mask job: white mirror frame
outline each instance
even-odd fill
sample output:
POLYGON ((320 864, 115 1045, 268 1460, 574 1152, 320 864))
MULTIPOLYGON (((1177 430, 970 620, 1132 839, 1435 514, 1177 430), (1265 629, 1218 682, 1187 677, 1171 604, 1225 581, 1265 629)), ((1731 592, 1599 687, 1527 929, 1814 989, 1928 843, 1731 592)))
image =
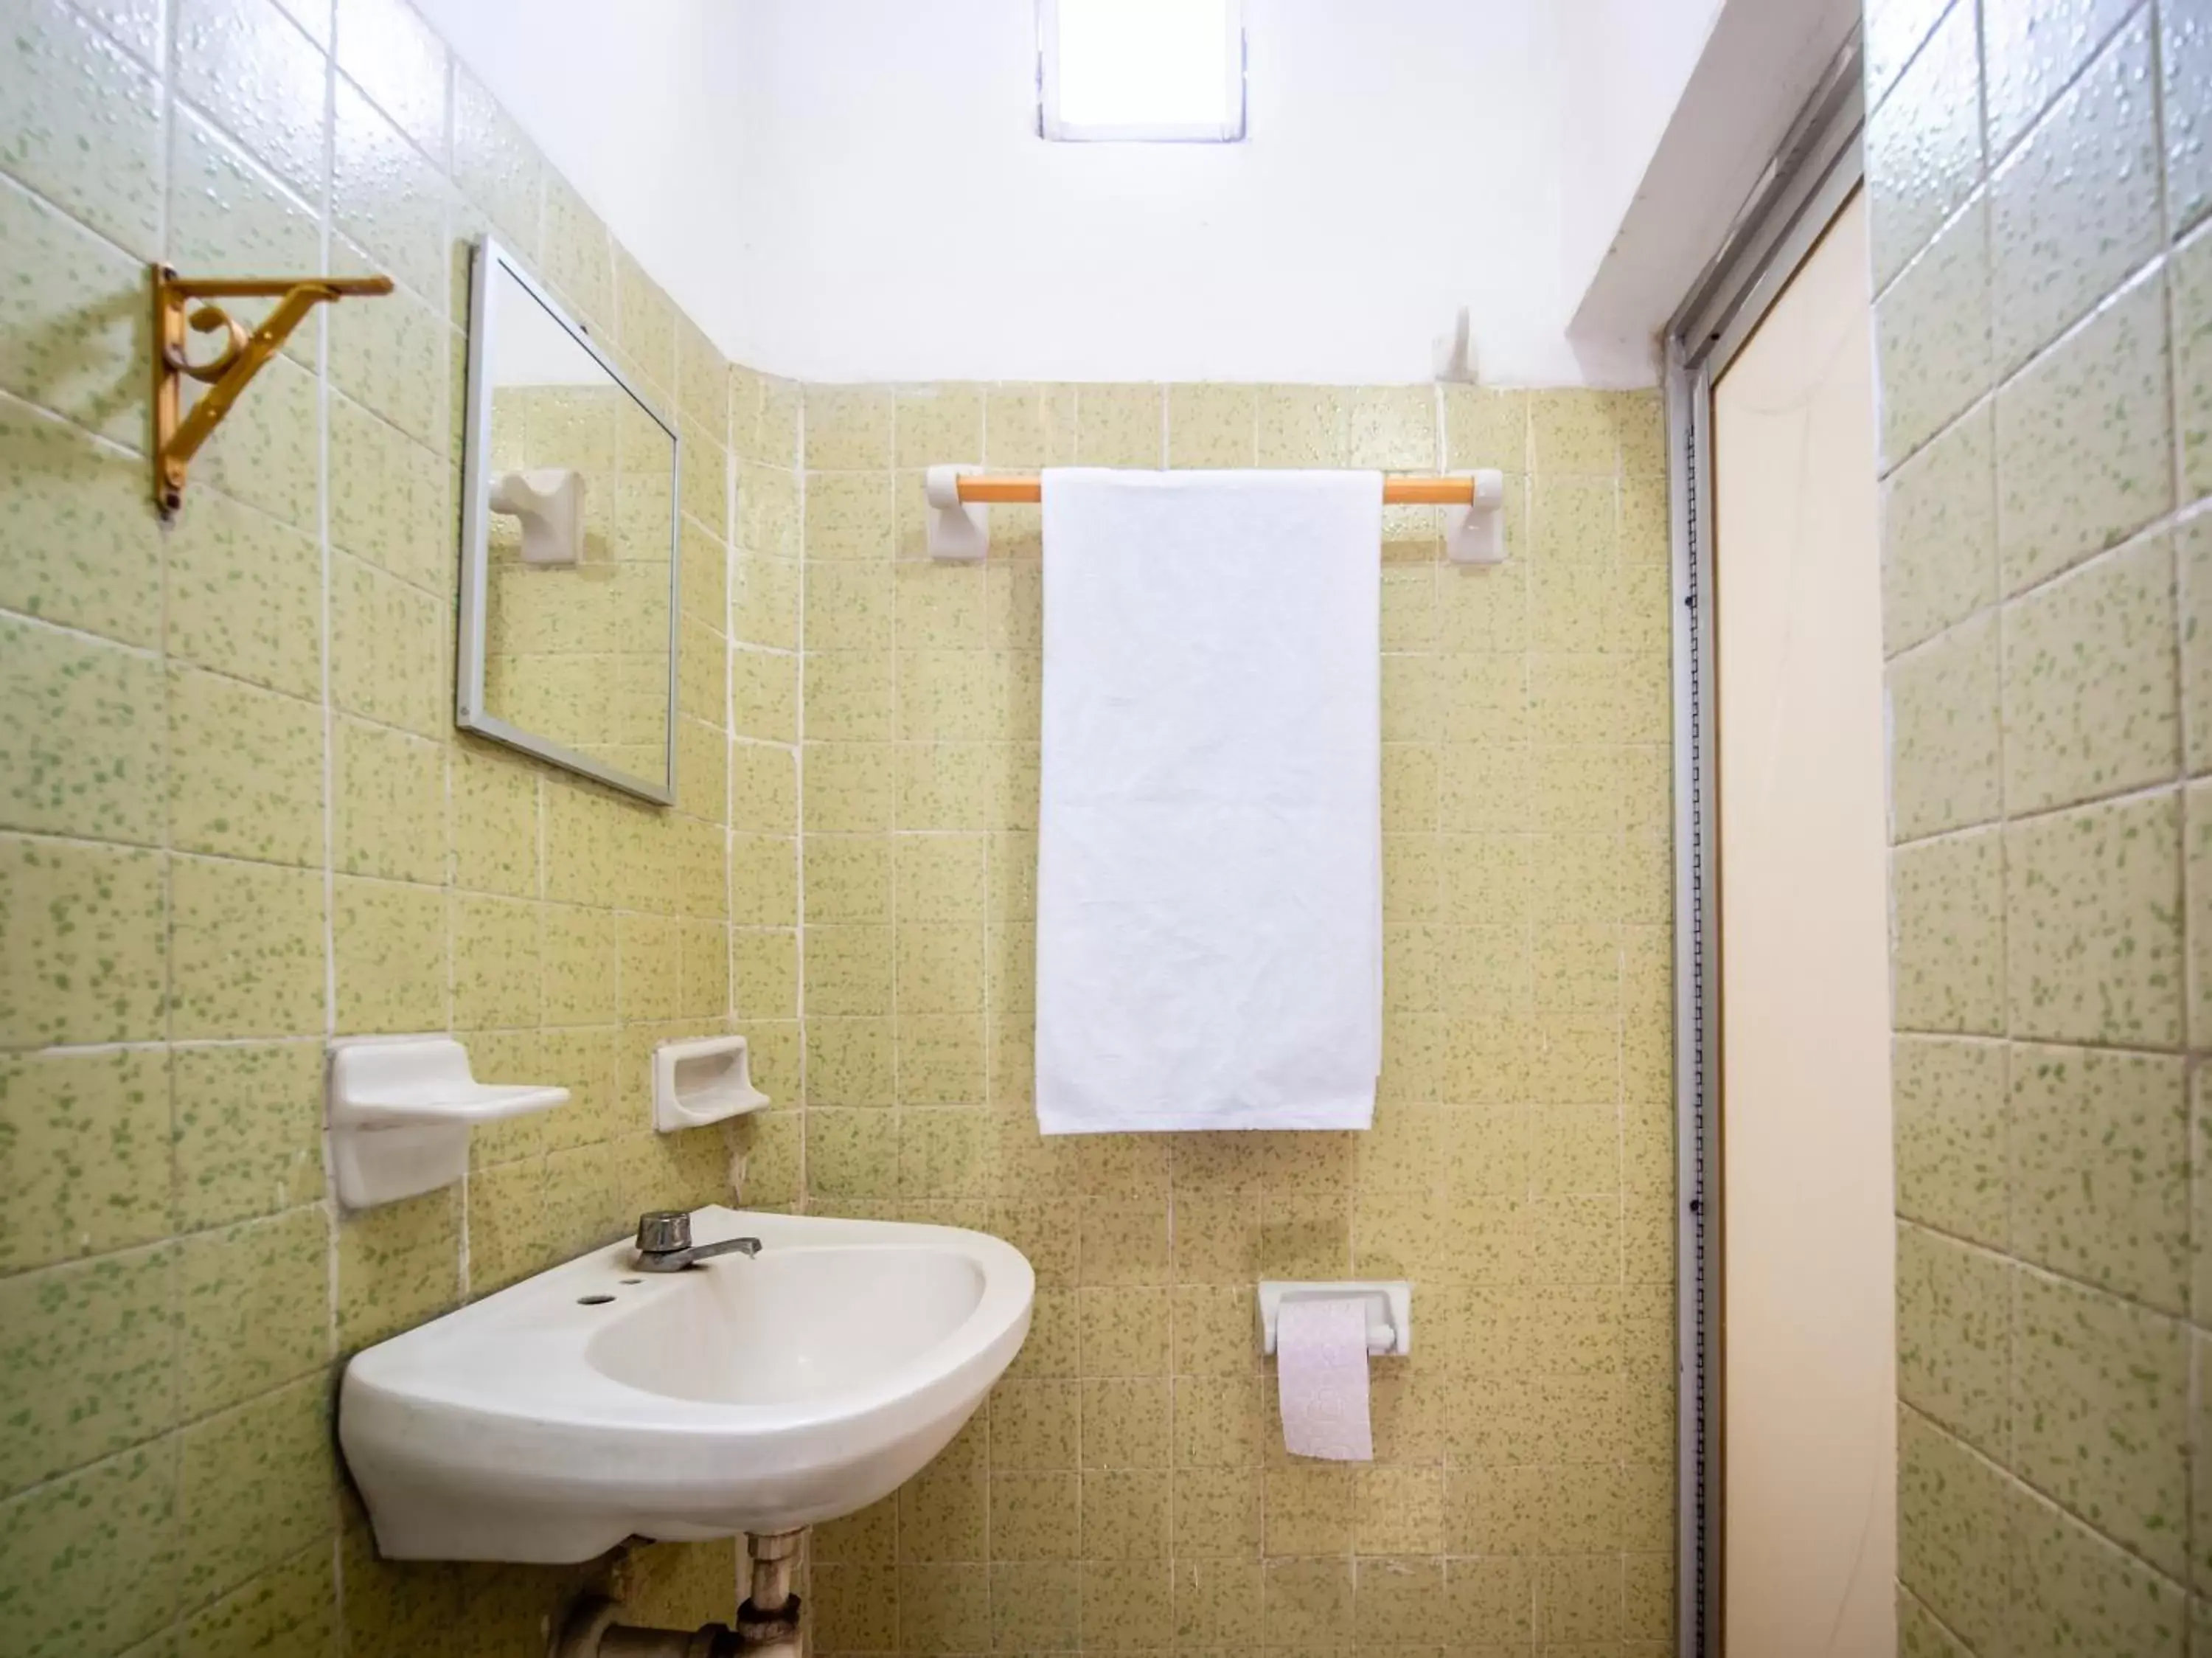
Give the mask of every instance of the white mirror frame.
POLYGON ((463 552, 458 619, 457 726, 658 804, 672 805, 676 796, 680 581, 681 436, 672 421, 622 374, 589 335, 497 240, 487 235, 474 248, 471 271, 462 519, 463 552), (487 600, 489 571, 489 507, 491 399, 489 346, 494 314, 492 278, 501 271, 514 278, 668 436, 672 445, 665 761, 663 781, 641 777, 497 716, 485 708, 487 600))

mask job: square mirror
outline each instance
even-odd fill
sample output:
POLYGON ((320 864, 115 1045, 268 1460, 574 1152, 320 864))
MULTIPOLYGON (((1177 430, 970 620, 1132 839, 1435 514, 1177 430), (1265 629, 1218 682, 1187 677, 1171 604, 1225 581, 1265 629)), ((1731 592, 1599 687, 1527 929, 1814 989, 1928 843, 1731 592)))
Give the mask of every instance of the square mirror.
POLYGON ((471 284, 457 701, 459 725, 663 805, 673 801, 680 442, 673 424, 641 395, 520 263, 492 238, 477 247, 471 284))

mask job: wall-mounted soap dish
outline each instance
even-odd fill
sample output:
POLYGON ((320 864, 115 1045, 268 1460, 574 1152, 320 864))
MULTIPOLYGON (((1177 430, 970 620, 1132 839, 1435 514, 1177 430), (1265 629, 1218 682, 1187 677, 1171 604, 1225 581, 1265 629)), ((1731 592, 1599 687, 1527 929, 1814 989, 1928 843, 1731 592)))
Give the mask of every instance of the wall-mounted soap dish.
POLYGON ((326 1086, 326 1119, 337 1197, 348 1210, 375 1206, 437 1189, 461 1179, 467 1170, 470 1127, 477 1124, 556 1107, 568 1101, 568 1090, 562 1087, 479 1083, 473 1079, 465 1046, 449 1036, 425 1035, 344 1039, 331 1043, 326 1086))
POLYGON ((751 1084, 748 1039, 742 1036, 720 1036, 661 1043, 655 1050, 653 1064, 653 1126, 658 1132, 672 1132, 702 1126, 764 1108, 771 1101, 751 1084))

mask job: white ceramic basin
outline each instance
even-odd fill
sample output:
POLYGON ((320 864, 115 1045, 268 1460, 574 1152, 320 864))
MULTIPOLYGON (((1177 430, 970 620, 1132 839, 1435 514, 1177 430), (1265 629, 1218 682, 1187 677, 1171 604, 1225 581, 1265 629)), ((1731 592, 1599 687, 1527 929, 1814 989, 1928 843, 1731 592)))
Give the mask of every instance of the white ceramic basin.
POLYGON ((340 1440, 386 1557, 552 1563, 586 1560, 634 1534, 669 1540, 785 1531, 850 1513, 888 1494, 934 1456, 969 1417, 1025 1338, 1035 1286, 1030 1265, 1011 1245, 971 1230, 750 1213, 709 1206, 693 1214, 695 1244, 754 1234, 764 1246, 756 1258, 726 1254, 675 1274, 639 1274, 627 1241, 592 1253, 360 1353, 347 1366, 340 1400, 340 1440))

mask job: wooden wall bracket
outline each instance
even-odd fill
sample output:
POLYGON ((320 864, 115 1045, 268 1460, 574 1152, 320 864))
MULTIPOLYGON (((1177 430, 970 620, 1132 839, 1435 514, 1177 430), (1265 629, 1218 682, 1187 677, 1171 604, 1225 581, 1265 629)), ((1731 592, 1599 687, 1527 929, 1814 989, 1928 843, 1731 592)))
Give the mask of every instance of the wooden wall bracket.
POLYGON ((162 517, 172 517, 180 507, 190 462, 254 377, 316 305, 344 297, 389 295, 394 286, 389 276, 289 277, 183 278, 164 264, 155 268, 155 494, 162 517), (272 297, 281 302, 251 334, 213 300, 272 297), (188 338, 192 332, 228 336, 222 350, 207 363, 194 363, 187 354, 188 338), (183 380, 187 376, 210 387, 187 414, 183 411, 183 380))

